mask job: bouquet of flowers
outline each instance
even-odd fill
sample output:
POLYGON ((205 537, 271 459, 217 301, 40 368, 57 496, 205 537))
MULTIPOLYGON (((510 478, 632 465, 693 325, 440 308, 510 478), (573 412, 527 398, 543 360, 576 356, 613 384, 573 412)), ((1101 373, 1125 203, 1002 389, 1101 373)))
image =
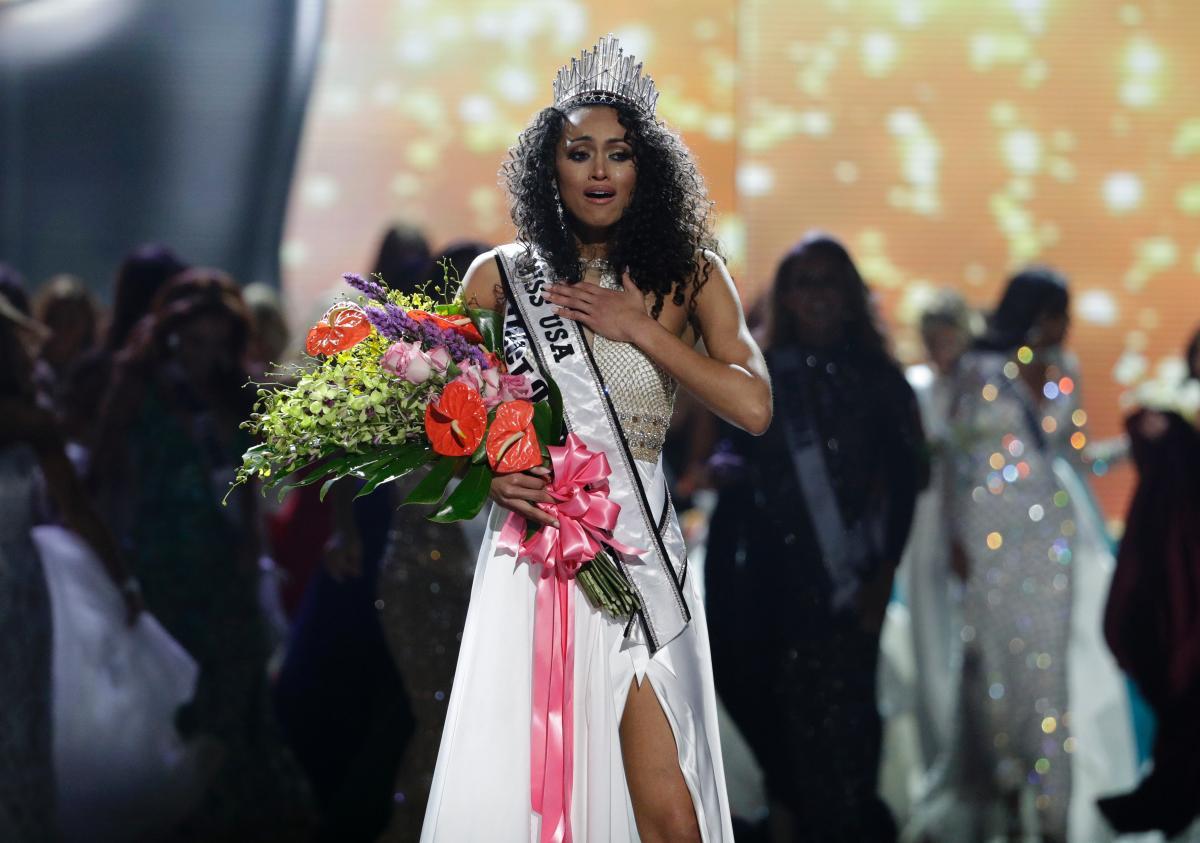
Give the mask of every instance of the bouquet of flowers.
POLYGON ((538 505, 558 517, 560 528, 526 524, 516 515, 510 516, 504 540, 543 567, 543 575, 575 577, 594 606, 623 619, 639 608, 638 600, 611 555, 612 550, 629 551, 611 537, 615 516, 607 499, 608 468, 602 454, 590 453, 574 435, 564 437, 562 399, 551 380, 547 399, 533 402, 531 385, 524 376, 508 374, 502 356, 502 327, 498 313, 469 307, 459 300, 437 300, 425 292, 407 295, 388 289, 381 280, 347 273, 344 280, 360 294, 356 301, 339 300, 307 334, 307 361, 278 373, 288 385, 260 385, 253 414, 244 424, 260 441, 245 453, 232 487, 257 479, 280 492, 320 482, 321 500, 336 481, 353 475, 363 481, 358 498, 423 467, 430 469, 402 503, 435 506, 429 519, 442 524, 475 517, 486 503, 493 476, 548 465, 555 471, 547 488, 556 503, 538 505), (573 549, 566 560, 555 552, 565 545, 573 549), (453 477, 461 480, 448 492, 453 477))

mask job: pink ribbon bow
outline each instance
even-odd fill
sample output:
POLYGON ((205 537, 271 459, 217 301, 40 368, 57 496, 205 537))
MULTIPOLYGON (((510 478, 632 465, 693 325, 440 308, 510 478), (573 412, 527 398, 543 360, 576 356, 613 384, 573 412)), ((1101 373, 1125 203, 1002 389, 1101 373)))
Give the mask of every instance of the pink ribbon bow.
POLYGON ((578 436, 571 432, 562 446, 549 446, 554 476, 546 490, 555 502, 538 506, 558 520, 560 527, 543 526, 526 540, 525 518, 511 512, 502 528, 499 547, 542 567, 536 591, 531 739, 531 806, 542 818, 540 843, 571 843, 570 811, 573 782, 573 704, 574 620, 572 579, 605 545, 625 554, 640 555, 642 551, 615 541, 612 536, 621 506, 608 499, 610 467, 604 453, 589 451, 578 436))

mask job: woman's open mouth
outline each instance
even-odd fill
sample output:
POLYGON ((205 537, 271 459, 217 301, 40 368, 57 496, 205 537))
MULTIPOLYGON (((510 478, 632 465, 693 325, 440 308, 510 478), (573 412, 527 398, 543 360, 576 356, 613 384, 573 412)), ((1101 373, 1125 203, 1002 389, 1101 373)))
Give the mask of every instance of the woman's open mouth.
POLYGON ((584 193, 586 200, 594 204, 607 204, 615 199, 616 193, 615 189, 604 187, 586 189, 584 193))

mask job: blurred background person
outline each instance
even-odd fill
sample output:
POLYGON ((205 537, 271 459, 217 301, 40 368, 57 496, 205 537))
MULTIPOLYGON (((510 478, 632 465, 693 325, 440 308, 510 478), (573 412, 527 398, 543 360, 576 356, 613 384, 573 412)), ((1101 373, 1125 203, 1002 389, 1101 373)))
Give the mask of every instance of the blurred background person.
POLYGON ((1116 667, 1099 640, 1099 617, 1112 566, 1107 539, 1087 489, 1074 468, 1086 443, 1077 368, 1064 346, 1070 321, 1067 279, 1051 269, 1033 268, 1011 277, 982 337, 961 361, 949 416, 947 514, 952 530, 951 568, 964 581, 959 692, 948 751, 940 761, 940 797, 913 826, 937 841, 983 840, 995 835, 1031 834, 1041 841, 1101 841, 1112 837, 1093 807, 1098 794, 1129 784, 1136 766, 1128 699, 1116 667))
MULTIPOLYGON (((380 242, 372 274, 380 275, 389 288, 407 294, 415 292, 426 282, 435 277, 440 282, 440 269, 436 274, 431 271, 433 266, 429 244, 423 232, 415 225, 408 223, 397 223, 386 230, 380 242)), ((459 272, 465 272, 465 265, 459 272)))
POLYGON ((1119 664, 1127 672, 1151 705, 1157 723, 1152 752, 1153 768, 1131 793, 1102 800, 1101 809, 1116 831, 1131 832, 1158 829, 1173 837, 1185 830, 1200 813, 1200 629, 1200 442, 1200 334, 1197 330, 1185 351, 1185 372, 1164 395, 1146 396, 1126 424, 1140 480, 1129 510, 1105 614, 1105 637, 1119 664))
POLYGON ((734 448, 744 465, 739 478, 724 485, 713 517, 706 560, 707 593, 717 690, 762 765, 772 813, 771 838, 782 841, 887 841, 897 835, 893 819, 876 791, 882 733, 875 688, 880 632, 895 570, 908 535, 916 497, 928 474, 916 401, 870 312, 869 292, 845 247, 829 236, 814 233, 785 255, 775 275, 767 356, 775 386, 775 421, 763 438, 743 438, 734 448))
POLYGON ((35 404, 31 347, 48 336, 46 329, 13 306, 5 293, 0 292, 0 677, 0 839, 17 843, 39 843, 56 839, 52 725, 52 619, 42 563, 32 537, 42 490, 48 491, 65 523, 93 549, 125 599, 130 623, 141 610, 141 601, 109 531, 105 528, 66 456, 53 415, 35 404))
POLYGON ((64 274, 52 277, 40 288, 33 303, 33 315, 49 332, 49 337, 42 344, 34 372, 40 381, 39 390, 53 406, 60 423, 66 421, 65 405, 72 370, 78 363, 96 344, 99 328, 100 311, 98 303, 86 284, 78 277, 64 274))
POLYGON ((247 366, 255 380, 264 380, 267 374, 283 364, 292 356, 291 333, 288 326, 281 296, 277 288, 261 282, 256 282, 243 287, 242 292, 251 320, 252 327, 247 346, 247 366))
POLYGON ((111 316, 104 339, 104 346, 111 355, 124 349, 135 327, 151 310, 158 293, 166 283, 188 267, 170 248, 160 244, 146 244, 136 248, 125 256, 117 270, 113 284, 111 316))
POLYGON ((112 302, 107 323, 98 347, 79 357, 66 373, 62 391, 62 407, 72 458, 81 471, 87 472, 88 457, 94 444, 101 407, 112 377, 115 357, 123 350, 135 327, 150 312, 155 296, 168 280, 183 271, 185 264, 167 247, 155 244, 147 244, 134 249, 123 258, 115 274, 112 290, 112 302))
POLYGON ((0 295, 5 296, 10 307, 14 309, 23 316, 28 317, 32 315, 29 296, 25 280, 22 274, 13 267, 0 261, 0 295))
POLYGON ((919 328, 927 362, 909 367, 905 375, 917 398, 930 466, 930 483, 917 500, 912 531, 897 573, 898 591, 907 609, 907 630, 914 658, 914 699, 920 755, 916 765, 922 775, 944 749, 954 700, 953 640, 958 634, 956 589, 949 564, 951 530, 943 504, 947 474, 948 420, 957 365, 973 339, 973 314, 961 295, 952 290, 941 290, 919 316, 919 328))
POLYGON ((246 388, 245 354, 250 330, 249 315, 236 283, 218 270, 192 268, 160 288, 149 317, 139 322, 119 356, 104 404, 92 467, 95 482, 128 551, 150 609, 201 666, 195 700, 180 715, 180 729, 187 738, 203 740, 221 765, 203 803, 187 826, 182 839, 290 840, 303 833, 307 818, 299 773, 280 741, 271 714, 267 692, 268 636, 258 599, 259 528, 255 495, 246 489, 221 506, 241 455, 251 444, 239 423, 248 416, 255 393, 246 388))

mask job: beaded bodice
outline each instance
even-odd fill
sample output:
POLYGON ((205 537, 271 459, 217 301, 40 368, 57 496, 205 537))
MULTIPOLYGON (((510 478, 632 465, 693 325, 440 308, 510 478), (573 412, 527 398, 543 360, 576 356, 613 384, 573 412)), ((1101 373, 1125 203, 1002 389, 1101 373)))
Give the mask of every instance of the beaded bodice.
MULTIPOLYGON (((634 458, 650 462, 657 461, 663 447, 673 410, 677 385, 674 379, 632 344, 614 341, 596 334, 591 339, 593 357, 607 387, 609 395, 634 458)), ((620 290, 621 284, 613 273, 601 274, 601 287, 620 290)))

